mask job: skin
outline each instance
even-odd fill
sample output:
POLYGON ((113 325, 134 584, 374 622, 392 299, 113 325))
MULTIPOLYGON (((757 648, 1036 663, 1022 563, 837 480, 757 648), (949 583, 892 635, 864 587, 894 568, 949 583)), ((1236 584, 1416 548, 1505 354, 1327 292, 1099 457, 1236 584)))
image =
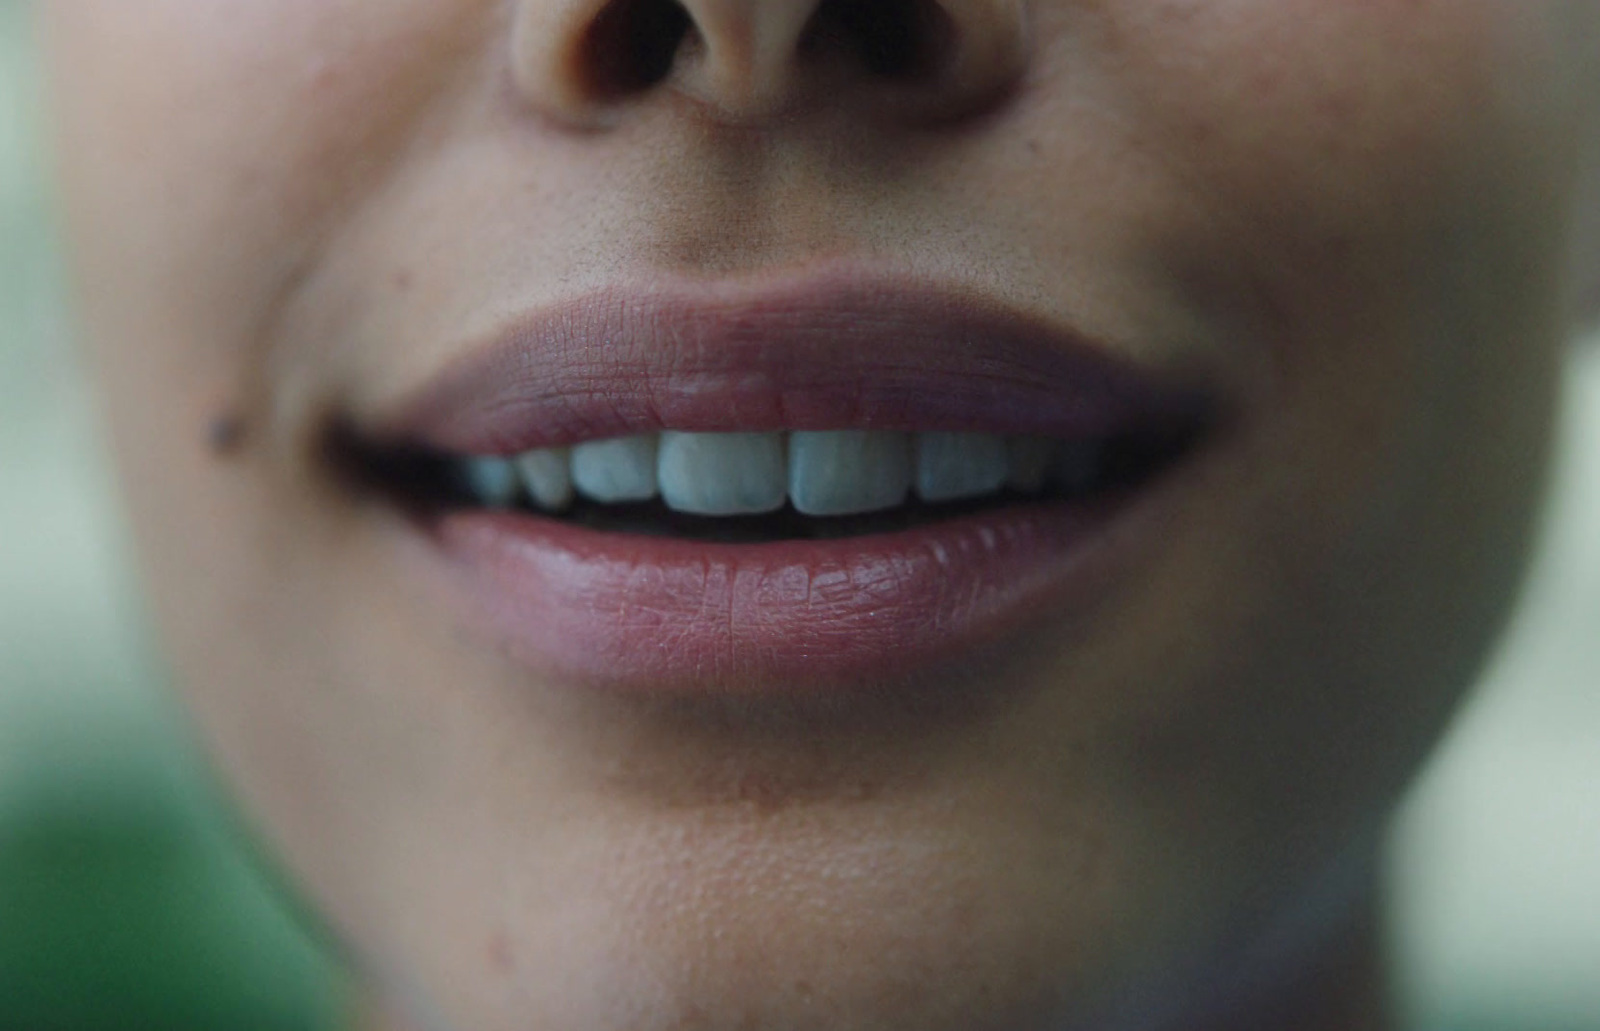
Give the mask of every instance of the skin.
POLYGON ((1370 908, 1377 829, 1473 678, 1514 597, 1539 496, 1561 352, 1594 285, 1585 219, 1600 130, 1600 7, 1585 0, 965 0, 947 5, 957 72, 886 84, 834 52, 799 56, 810 0, 687 0, 699 37, 654 89, 602 89, 582 42, 599 6, 556 0, 55 0, 44 5, 64 206, 89 340, 158 618, 197 721, 248 813, 377 992, 373 1021, 488 1029, 997 1028, 1112 1026, 1157 1008, 1181 1026, 1371 1028, 1383 1020, 1370 908), (1235 386, 1237 416, 1185 482, 1182 513, 1133 576, 1087 615, 1045 614, 1007 659, 954 674, 994 703, 952 715, 754 723, 621 701, 537 678, 464 632, 394 556, 395 515, 345 489, 316 446, 329 419, 368 412, 432 374, 502 315, 604 285, 759 274, 843 257, 963 283, 1030 312, 1080 323, 1130 356, 1195 362, 1235 386), (1202 1017, 1219 992, 1239 1009, 1202 1017))

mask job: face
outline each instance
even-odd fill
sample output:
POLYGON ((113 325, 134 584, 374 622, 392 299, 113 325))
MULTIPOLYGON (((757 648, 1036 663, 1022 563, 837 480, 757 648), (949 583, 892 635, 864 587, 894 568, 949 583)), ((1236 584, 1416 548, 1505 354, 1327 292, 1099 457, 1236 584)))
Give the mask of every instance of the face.
POLYGON ((91 347, 157 612, 198 722, 249 813, 360 963, 442 1025, 481 1028, 1033 1028, 1104 1016, 1222 975, 1370 837, 1474 672, 1514 590, 1542 469, 1559 351, 1583 285, 1575 218, 1589 156, 1600 9, 1586 0, 1168 0, 906 0, 867 10, 811 0, 251 0, 59 0, 46 6, 64 195, 91 347))

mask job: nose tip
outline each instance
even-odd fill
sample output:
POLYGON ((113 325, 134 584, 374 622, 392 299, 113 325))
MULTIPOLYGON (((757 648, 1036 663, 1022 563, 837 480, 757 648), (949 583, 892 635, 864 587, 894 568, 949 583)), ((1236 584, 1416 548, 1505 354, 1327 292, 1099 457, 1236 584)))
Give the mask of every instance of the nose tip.
POLYGON ((511 42, 516 85, 527 102, 562 121, 588 125, 620 115, 667 88, 690 97, 729 121, 753 122, 818 104, 888 106, 904 114, 925 119, 947 118, 981 106, 1020 76, 1026 58, 1025 0, 527 0, 519 4, 511 42))
POLYGON ((679 89, 737 118, 757 117, 781 107, 795 70, 793 66, 801 35, 811 15, 810 3, 787 0, 690 0, 687 7, 696 31, 677 55, 680 70, 679 89))

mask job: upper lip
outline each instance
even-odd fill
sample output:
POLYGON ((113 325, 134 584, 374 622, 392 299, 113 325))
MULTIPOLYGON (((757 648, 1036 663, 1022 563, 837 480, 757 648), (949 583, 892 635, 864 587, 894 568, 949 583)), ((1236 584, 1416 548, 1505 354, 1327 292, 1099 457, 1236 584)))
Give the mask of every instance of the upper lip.
POLYGON ((1060 437, 1102 436, 1154 423, 1192 424, 1215 412, 1217 387, 1192 373, 1141 366, 1070 328, 1024 314, 967 291, 889 278, 837 274, 763 286, 597 291, 524 315, 447 365, 372 425, 374 438, 461 454, 499 454, 666 429, 703 432, 866 428, 968 431, 1060 437))

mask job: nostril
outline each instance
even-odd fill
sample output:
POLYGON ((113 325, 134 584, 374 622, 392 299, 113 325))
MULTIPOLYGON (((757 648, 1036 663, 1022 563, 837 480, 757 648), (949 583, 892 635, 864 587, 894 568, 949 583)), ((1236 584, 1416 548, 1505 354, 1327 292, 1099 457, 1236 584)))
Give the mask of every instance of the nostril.
POLYGON ((947 123, 992 107, 1018 82, 1028 57, 1025 10, 1030 0, 540 0, 521 5, 510 41, 513 81, 522 102, 573 125, 599 126, 669 84, 673 93, 738 122, 753 122, 810 105, 856 107, 895 119, 947 123))
POLYGON ((845 54, 873 76, 904 79, 917 78, 933 74, 946 59, 953 33, 948 15, 934 0, 823 0, 813 15, 800 42, 802 55, 823 58, 845 54))
POLYGON ((693 29, 693 21, 687 10, 676 0, 612 0, 593 20, 584 39, 582 68, 595 95, 614 98, 646 90, 664 80, 671 72, 684 39, 693 29))

